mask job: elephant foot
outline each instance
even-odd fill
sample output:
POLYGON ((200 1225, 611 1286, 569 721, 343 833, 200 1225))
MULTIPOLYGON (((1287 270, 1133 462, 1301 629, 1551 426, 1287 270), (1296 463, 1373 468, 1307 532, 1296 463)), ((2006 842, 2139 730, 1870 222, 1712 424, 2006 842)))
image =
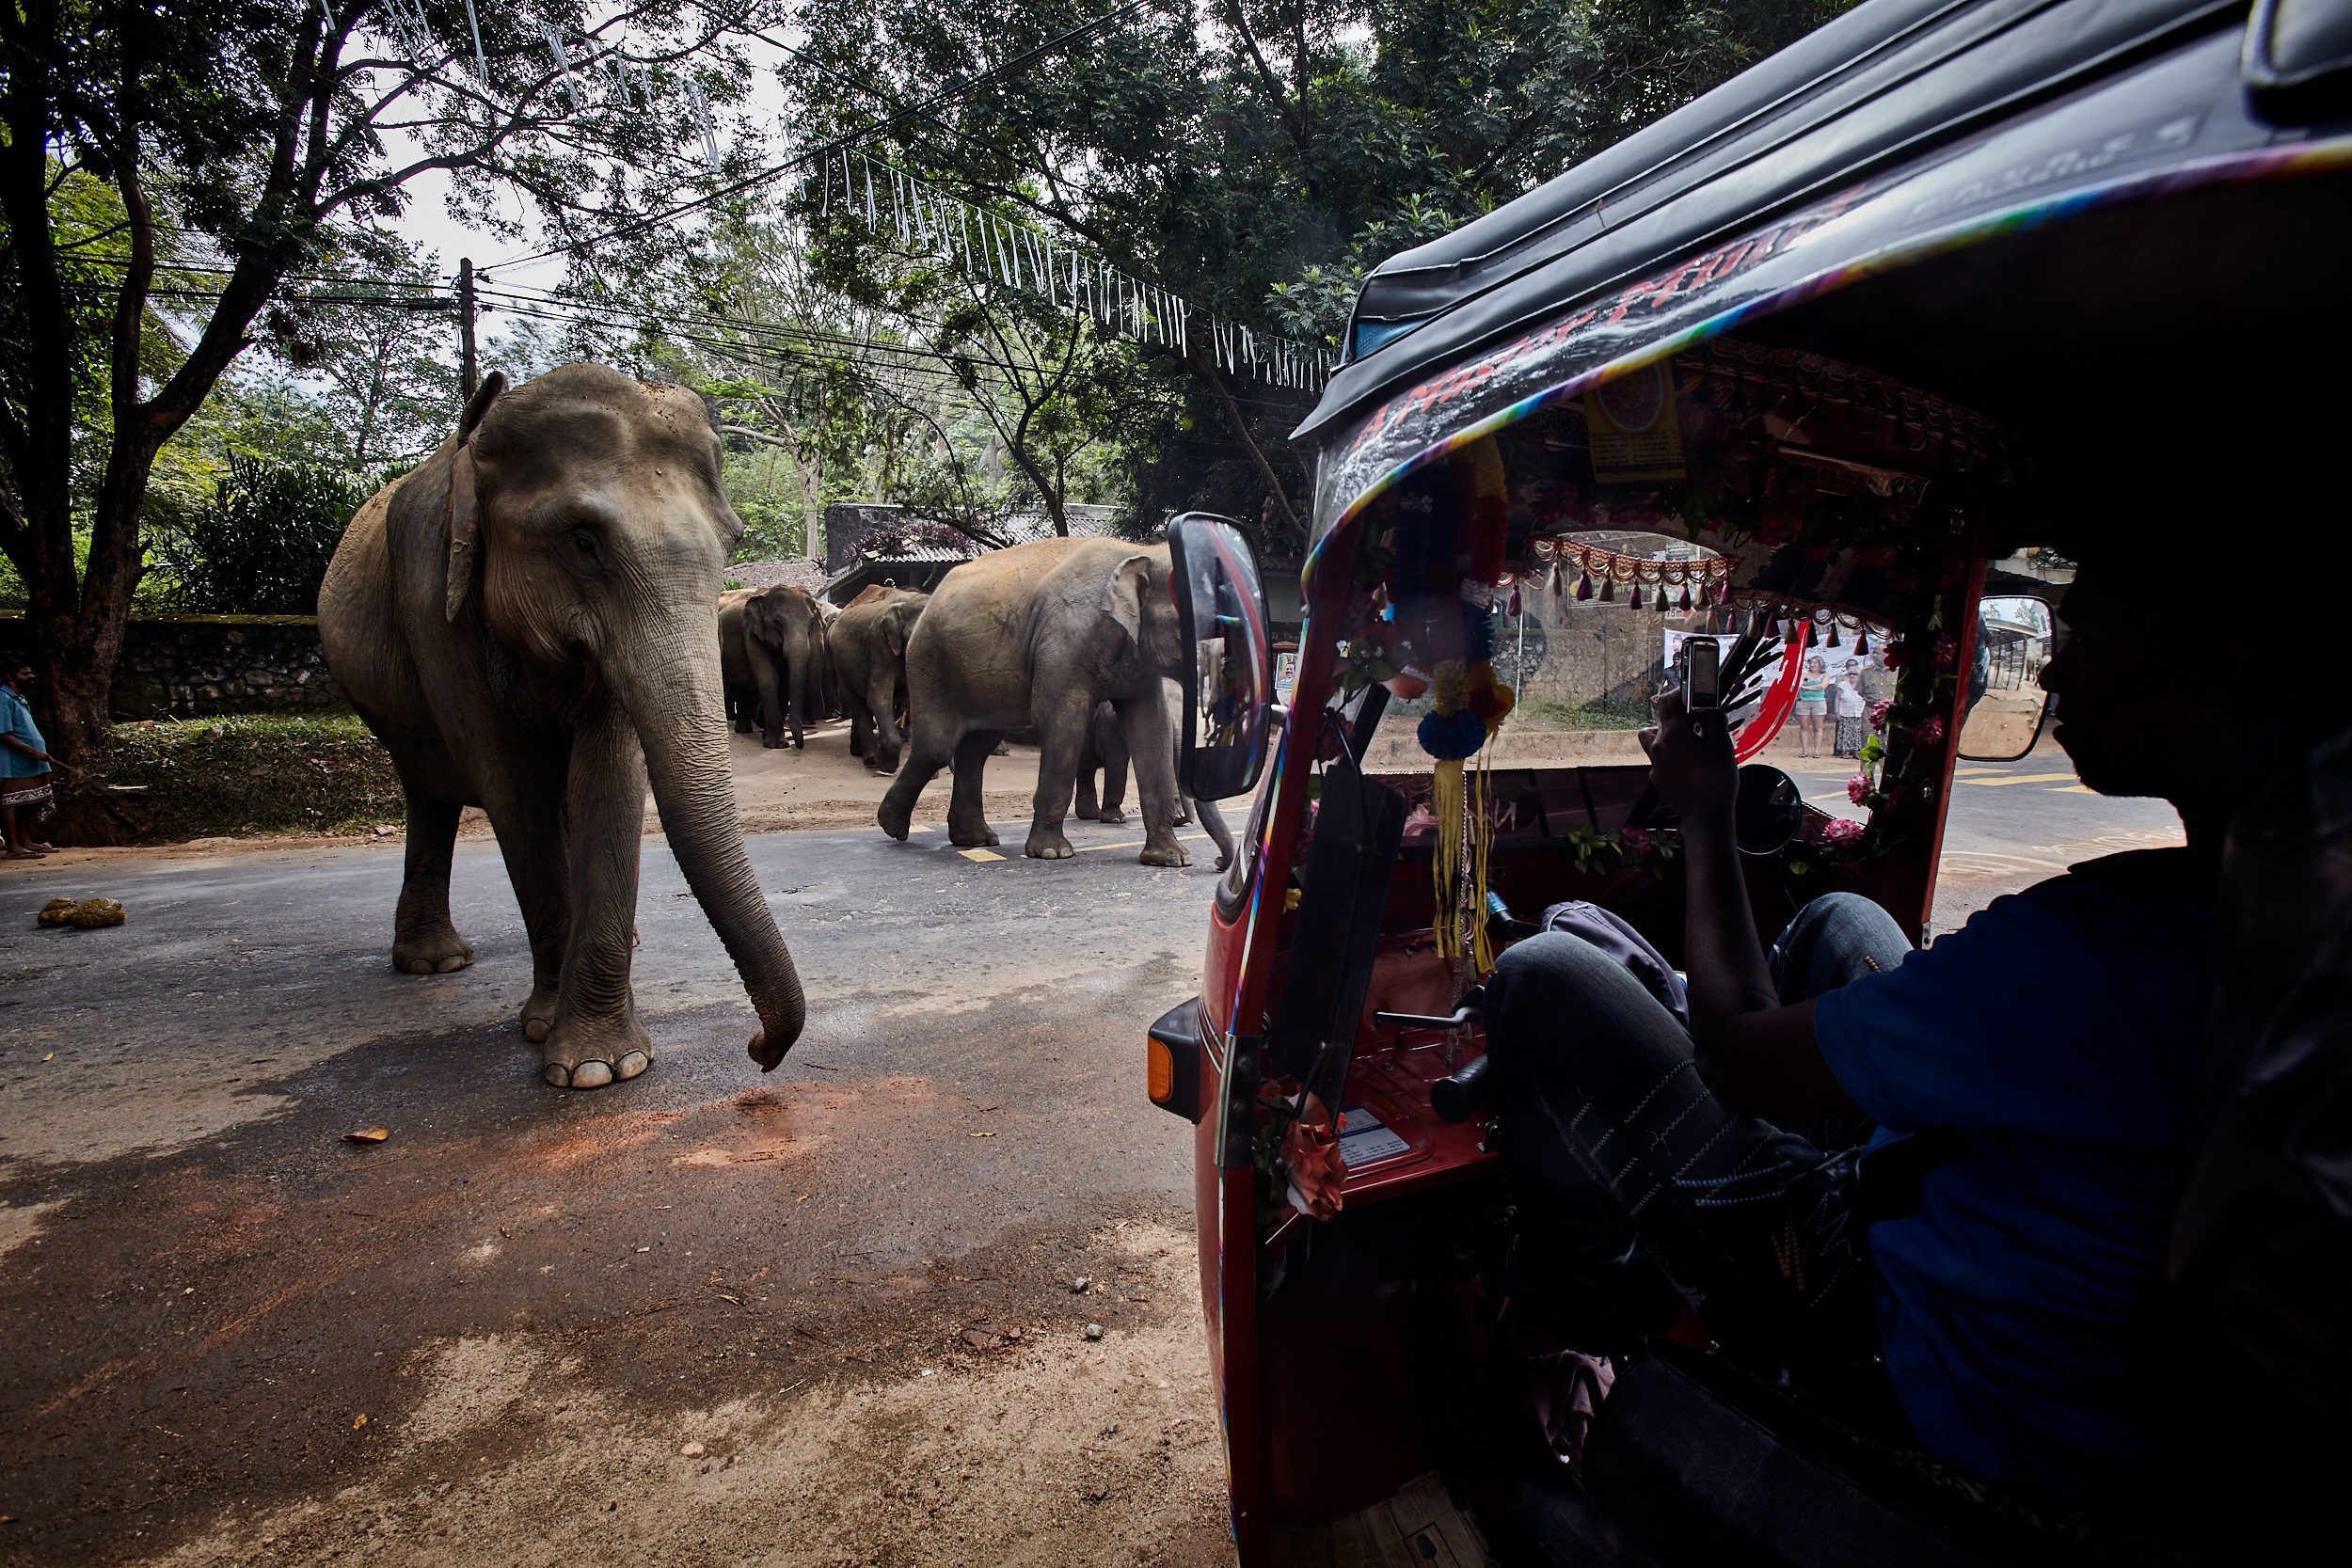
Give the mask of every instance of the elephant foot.
POLYGON ((522 1031, 527 1040, 534 1044, 545 1043, 552 1029, 558 1005, 558 988, 555 981, 544 979, 535 982, 531 995, 521 1010, 519 1021, 522 1031))
POLYGON ((1102 815, 1099 807, 1090 803, 1081 801, 1073 809, 1071 815, 1081 820, 1102 820, 1102 815))
POLYGON ((877 823, 891 838, 903 842, 908 836, 912 812, 906 807, 899 805, 887 794, 878 807, 877 823))
POLYGON ((747 722, 738 721, 734 726, 734 733, 740 735, 748 735, 754 733, 754 726, 747 722))
POLYGON ((1192 813, 1188 807, 1180 804, 1172 820, 1174 825, 1179 827, 1190 824, 1193 820, 1192 813))
POLYGON ((1127 816, 1122 808, 1118 806, 1103 806, 1099 811, 1096 819, 1103 823, 1112 825, 1122 824, 1128 820, 1127 816))
POLYGON ((1072 858, 1075 852, 1058 827, 1034 826, 1025 846, 1024 854, 1028 858, 1057 860, 1072 858))
POLYGON ((636 1077, 651 1066, 652 1043, 632 1013, 620 1019, 591 1023, 576 1019, 562 1020, 542 1044, 543 1078, 550 1086, 593 1089, 636 1077))
POLYGON ((772 737, 763 736, 761 744, 764 749, 785 749, 786 743, 779 737, 772 737))
POLYGON ((950 823, 950 843, 959 847, 987 847, 998 846, 1002 840, 993 828, 982 822, 977 827, 960 826, 950 823))
POLYGON ((397 971, 411 974, 447 974, 469 967, 474 961, 474 949, 451 927, 444 925, 437 930, 396 938, 391 958, 397 971))
POLYGON ((1189 866, 1192 863, 1189 853, 1180 843, 1171 841, 1164 845, 1148 844, 1138 856, 1139 863, 1152 866, 1177 867, 1189 866))

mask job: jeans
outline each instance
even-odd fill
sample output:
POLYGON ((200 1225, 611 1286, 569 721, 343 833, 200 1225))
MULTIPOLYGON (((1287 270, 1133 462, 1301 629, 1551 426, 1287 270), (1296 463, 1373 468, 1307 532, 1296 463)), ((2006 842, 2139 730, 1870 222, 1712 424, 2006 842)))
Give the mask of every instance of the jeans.
MULTIPOLYGON (((1697 1294, 1708 1329, 1730 1350, 1768 1348, 1780 1367, 1823 1358, 1846 1366, 1873 1356, 1878 1340, 1866 1249, 1851 1207, 1853 1164, 1871 1126, 1858 1116, 1777 1125, 1730 1111, 1700 1081, 1688 1031, 1623 967, 1580 938, 1553 931, 1523 942, 1502 956, 1486 989, 1486 1029, 1502 1125, 1505 1167, 1520 1200, 1599 1239, 1630 1231, 1685 1291, 1697 1294)), ((1899 965, 1911 944, 1885 911, 1854 894, 1830 894, 1806 904, 1779 937, 1770 962, 1784 1005, 1818 996, 1862 974, 1899 965)))

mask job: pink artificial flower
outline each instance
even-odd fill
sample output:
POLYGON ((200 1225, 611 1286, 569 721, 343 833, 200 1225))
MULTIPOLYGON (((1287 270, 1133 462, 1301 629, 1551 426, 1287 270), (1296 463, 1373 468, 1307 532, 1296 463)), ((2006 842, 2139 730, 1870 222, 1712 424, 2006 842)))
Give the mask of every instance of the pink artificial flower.
POLYGON ((1931 717, 1913 732, 1914 744, 1923 750, 1933 749, 1941 743, 1945 736, 1945 724, 1941 717, 1931 717))
POLYGON ((1872 781, 1867 774, 1857 773, 1851 778, 1847 786, 1847 793, 1851 801, 1856 805, 1866 805, 1873 790, 1872 781))
POLYGON ((1934 649, 1935 667, 1941 671, 1950 671, 1956 667, 1958 651, 1956 640, 1947 635, 1938 637, 1934 649))
POLYGON ((1882 732, 1885 730, 1892 705, 1891 699, 1881 699, 1871 705, 1867 713, 1867 720, 1872 731, 1882 732))
POLYGON ((1646 853, 1651 847, 1652 837, 1648 830, 1636 826, 1626 826, 1618 834, 1620 847, 1629 855, 1637 856, 1646 853))
POLYGON ((1851 819, 1835 818, 1824 824, 1820 835, 1821 842, 1830 845, 1841 845, 1860 841, 1866 832, 1865 824, 1851 819))

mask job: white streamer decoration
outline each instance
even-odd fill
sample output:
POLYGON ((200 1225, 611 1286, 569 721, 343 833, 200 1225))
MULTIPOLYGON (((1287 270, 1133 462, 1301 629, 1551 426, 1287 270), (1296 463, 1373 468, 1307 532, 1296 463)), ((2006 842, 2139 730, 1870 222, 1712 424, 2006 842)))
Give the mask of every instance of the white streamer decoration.
POLYGON ((698 82, 690 76, 686 82, 689 103, 702 142, 706 163, 709 172, 715 176, 722 172, 723 165, 716 133, 714 117, 706 94, 698 82))
POLYGON ((563 88, 573 113, 580 114, 584 108, 583 98, 574 76, 573 62, 560 34, 553 28, 542 23, 541 32, 550 56, 560 74, 563 88))
MULTIPOLYGON (((1143 282, 1073 249, 1057 249, 1050 236, 936 189, 908 172, 844 150, 836 155, 843 194, 853 214, 861 207, 867 229, 896 234, 901 248, 937 255, 969 274, 1041 294, 1054 307, 1088 315, 1104 326, 1143 343, 1172 346, 1188 355, 1192 317, 1201 316, 1208 331, 1207 356, 1219 369, 1293 389, 1318 392, 1334 368, 1332 355, 1281 339, 1260 339, 1250 328, 1197 309, 1159 285, 1143 282)), ((813 176, 820 215, 831 212, 835 157, 826 157, 813 176)))

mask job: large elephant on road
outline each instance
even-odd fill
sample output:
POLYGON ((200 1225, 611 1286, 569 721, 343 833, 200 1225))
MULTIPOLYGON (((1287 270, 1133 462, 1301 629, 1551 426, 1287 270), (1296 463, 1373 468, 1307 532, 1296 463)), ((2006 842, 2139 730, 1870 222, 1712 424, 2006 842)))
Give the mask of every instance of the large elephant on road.
POLYGON ((461 807, 483 806, 496 832, 529 934, 535 979, 520 1018, 550 1084, 587 1088, 635 1076, 651 1063, 652 1045, 634 1010, 630 973, 644 799, 649 782, 674 855, 740 973, 761 1023, 751 1054, 771 1068, 802 1032, 805 1002, 793 962, 756 883, 741 840, 729 767, 715 604, 723 564, 743 527, 721 489, 719 443, 700 399, 680 387, 637 381, 594 364, 569 364, 508 391, 494 373, 467 403, 458 428, 430 458, 365 502, 345 531, 320 591, 319 634, 337 682, 389 752, 407 800, 406 869, 396 914, 392 961, 404 973, 452 972, 474 958, 450 919, 447 880, 461 807))
POLYGON ((829 639, 843 705, 850 720, 850 750, 880 773, 896 771, 904 741, 895 715, 907 697, 906 654, 909 641, 929 603, 929 594, 893 588, 870 588, 838 613, 829 639))
POLYGON ((1146 838, 1139 859, 1146 864, 1182 866, 1191 860, 1176 837, 1173 741, 1161 681, 1180 673, 1183 646, 1170 588, 1169 549, 1103 538, 1062 539, 1018 546, 958 565, 944 578, 914 630, 907 653, 912 734, 909 755, 878 809, 878 823, 893 837, 904 840, 918 795, 944 766, 955 768, 948 824, 952 843, 969 847, 996 844, 981 805, 983 768, 1002 734, 1033 724, 1043 751, 1025 854, 1034 858, 1064 859, 1073 852, 1063 832, 1090 716, 1104 701, 1114 705, 1139 778, 1146 838))
POLYGON ((727 707, 738 733, 749 734, 756 722, 767 749, 785 746, 784 730, 788 726, 790 746, 804 749, 803 730, 827 686, 824 659, 824 621, 816 598, 801 588, 780 584, 765 588, 730 590, 719 595, 719 624, 727 707))

